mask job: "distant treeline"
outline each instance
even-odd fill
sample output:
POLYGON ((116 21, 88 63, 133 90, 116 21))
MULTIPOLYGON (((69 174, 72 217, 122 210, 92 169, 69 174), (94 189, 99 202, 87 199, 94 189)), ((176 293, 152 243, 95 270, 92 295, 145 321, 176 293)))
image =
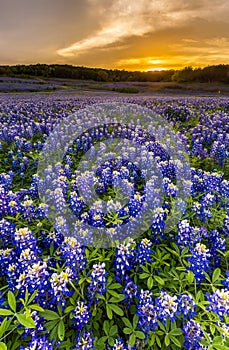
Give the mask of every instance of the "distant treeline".
POLYGON ((198 68, 186 67, 181 70, 148 71, 148 72, 117 70, 112 70, 96 68, 91 68, 79 66, 52 64, 54 65, 38 64, 33 65, 0 66, 0 76, 11 76, 24 78, 33 76, 33 77, 56 78, 72 79, 91 80, 105 82, 133 81, 144 82, 177 82, 181 83, 188 82, 197 82, 210 83, 214 82, 229 83, 229 65, 222 65, 208 66, 204 68, 198 68))

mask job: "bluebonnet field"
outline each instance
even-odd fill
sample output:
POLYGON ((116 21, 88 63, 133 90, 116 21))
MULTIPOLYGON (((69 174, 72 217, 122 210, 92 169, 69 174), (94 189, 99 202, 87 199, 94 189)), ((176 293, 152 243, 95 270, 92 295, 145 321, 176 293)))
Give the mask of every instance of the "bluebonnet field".
MULTIPOLYGON (((96 349, 100 350, 107 349, 214 349, 225 350, 229 348, 229 270, 228 263, 229 209, 228 205, 229 189, 229 98, 132 97, 102 96, 93 97, 68 95, 32 95, 2 95, 0 107, 0 270, 0 315, 1 319, 0 334, 0 349, 96 349), (170 214, 172 201, 176 194, 176 185, 174 181, 174 164, 167 158, 162 146, 153 151, 162 169, 165 199, 162 206, 157 208, 149 229, 136 239, 126 239, 116 247, 105 249, 81 245, 74 237, 68 237, 64 217, 59 217, 54 226, 47 218, 47 206, 39 201, 37 167, 43 144, 55 125, 69 115, 91 105, 108 100, 139 104, 159 113, 171 124, 180 137, 190 157, 191 173, 191 193, 186 200, 186 211, 173 228, 166 233, 166 218, 170 214)), ((92 210, 88 209, 76 189, 77 172, 76 165, 83 151, 87 150, 96 139, 100 140, 116 130, 103 128, 83 136, 66 156, 59 171, 56 199, 60 209, 63 201, 67 201, 70 208, 80 220, 86 220, 93 226, 108 226, 113 235, 116 223, 120 224, 134 216, 141 202, 143 186, 133 169, 124 162, 109 163, 99 169, 97 192, 101 199, 109 202, 111 207, 116 209, 111 186, 115 176, 125 180, 127 186, 134 186, 135 197, 117 216, 103 216, 98 207, 92 210)), ((128 127, 119 131, 128 134, 128 127)), ((136 138, 145 136, 137 133, 136 138)))

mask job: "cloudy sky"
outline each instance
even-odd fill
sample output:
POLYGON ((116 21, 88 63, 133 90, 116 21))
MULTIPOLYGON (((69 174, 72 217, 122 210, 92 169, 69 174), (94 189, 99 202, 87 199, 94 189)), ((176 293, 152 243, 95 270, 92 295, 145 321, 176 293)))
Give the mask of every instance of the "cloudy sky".
POLYGON ((0 0, 0 64, 60 63, 117 69, 140 70, 180 68, 190 65, 196 67, 222 63, 229 64, 229 0, 68 0, 0 0))

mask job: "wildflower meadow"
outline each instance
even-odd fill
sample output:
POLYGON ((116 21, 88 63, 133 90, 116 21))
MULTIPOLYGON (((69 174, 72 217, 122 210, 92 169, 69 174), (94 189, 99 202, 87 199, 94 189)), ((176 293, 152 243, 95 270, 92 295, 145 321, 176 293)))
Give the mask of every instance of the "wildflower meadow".
POLYGON ((23 350, 80 349, 146 350, 151 349, 229 350, 229 265, 229 99, 225 97, 154 97, 112 94, 84 95, 57 93, 50 94, 5 94, 0 96, 0 350, 23 350))

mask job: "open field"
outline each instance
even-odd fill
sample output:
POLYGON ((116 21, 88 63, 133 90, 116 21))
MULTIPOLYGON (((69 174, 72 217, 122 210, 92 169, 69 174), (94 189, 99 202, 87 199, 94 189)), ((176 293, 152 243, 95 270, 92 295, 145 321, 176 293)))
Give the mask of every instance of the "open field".
POLYGON ((229 350, 229 162, 229 85, 157 83, 100 83, 57 79, 12 81, 0 77, 0 187, 0 350, 53 349, 108 349, 159 350, 196 349, 229 350), (69 212, 74 215, 74 226, 69 218, 69 212), (78 136, 71 138, 77 130, 78 136))
POLYGON ((0 77, 0 93, 44 92, 54 92, 56 91, 70 93, 76 93, 80 94, 85 93, 99 94, 104 93, 128 93, 144 95, 152 95, 156 94, 169 95, 198 95, 203 96, 222 95, 229 96, 229 85, 220 83, 187 83, 165 82, 99 82, 87 80, 82 80, 50 78, 38 78, 0 77))

